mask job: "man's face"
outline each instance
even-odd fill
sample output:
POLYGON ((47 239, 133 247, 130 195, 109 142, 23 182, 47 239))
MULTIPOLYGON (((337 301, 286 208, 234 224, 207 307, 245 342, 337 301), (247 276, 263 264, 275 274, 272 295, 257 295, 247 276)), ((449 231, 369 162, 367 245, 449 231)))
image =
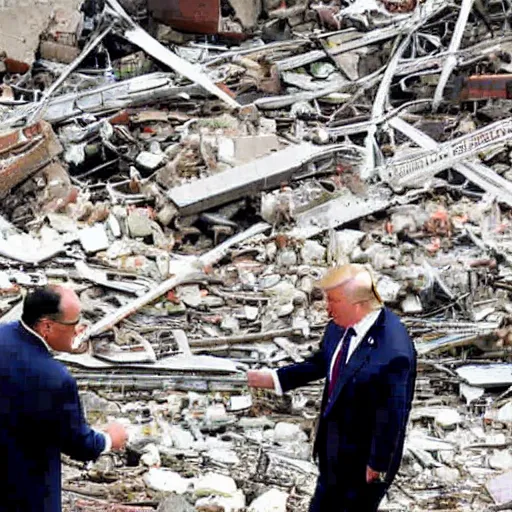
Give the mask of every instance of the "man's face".
POLYGON ((343 289, 343 285, 326 291, 327 303, 327 311, 330 317, 333 319, 334 323, 341 327, 348 327, 354 325, 359 320, 357 316, 358 314, 358 310, 357 305, 351 303, 343 289))
POLYGON ((52 319, 46 318, 41 321, 44 338, 52 349, 61 352, 71 352, 73 348, 73 341, 76 336, 82 329, 79 323, 81 315, 81 305, 78 297, 73 291, 67 291, 62 293, 60 306, 61 314, 57 319, 52 319))

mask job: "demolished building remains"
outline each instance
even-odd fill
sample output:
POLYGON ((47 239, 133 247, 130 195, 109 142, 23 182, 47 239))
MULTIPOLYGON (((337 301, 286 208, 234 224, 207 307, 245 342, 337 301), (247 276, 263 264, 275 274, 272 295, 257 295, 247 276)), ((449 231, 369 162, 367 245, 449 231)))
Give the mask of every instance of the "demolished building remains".
POLYGON ((380 511, 512 510, 512 34, 512 4, 507 0, 334 0, 328 3, 314 0, 47 0, 33 23, 23 2, 4 2, 0 25, 0 321, 19 319, 22 298, 32 286, 66 282, 79 292, 88 328, 77 340, 74 354, 58 355, 76 377, 87 418, 97 426, 112 418, 125 423, 131 437, 125 454, 106 454, 91 466, 64 459, 64 509, 68 511, 307 511, 318 471, 310 455, 323 382, 280 397, 247 388, 246 371, 303 361, 317 346, 327 320, 315 283, 332 264, 371 263, 385 304, 400 314, 418 348, 419 372, 402 467, 380 511))

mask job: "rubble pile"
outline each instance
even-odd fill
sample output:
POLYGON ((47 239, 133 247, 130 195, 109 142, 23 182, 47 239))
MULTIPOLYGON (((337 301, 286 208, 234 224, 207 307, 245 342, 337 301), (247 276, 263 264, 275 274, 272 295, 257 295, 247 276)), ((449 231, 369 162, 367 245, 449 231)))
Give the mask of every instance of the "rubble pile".
POLYGON ((131 436, 125 454, 107 454, 90 466, 64 460, 65 510, 132 511, 306 511, 318 474, 311 455, 322 382, 281 397, 247 390, 245 371, 250 368, 274 368, 303 360, 317 347, 327 321, 324 302, 314 285, 329 266, 351 262, 372 264, 385 305, 399 312, 415 342, 419 357, 417 388, 401 472, 380 510, 512 510, 512 460, 510 430, 512 423, 512 218, 512 66, 511 5, 501 1, 365 0, 323 2, 296 0, 222 0, 210 2, 171 0, 86 0, 46 2, 42 21, 18 23, 29 16, 24 6, 5 4, 18 26, 0 26, 0 313, 3 322, 18 318, 25 290, 46 283, 69 283, 80 293, 87 330, 77 339, 75 353, 56 356, 74 371, 88 419, 99 427, 112 417, 125 422, 131 436))

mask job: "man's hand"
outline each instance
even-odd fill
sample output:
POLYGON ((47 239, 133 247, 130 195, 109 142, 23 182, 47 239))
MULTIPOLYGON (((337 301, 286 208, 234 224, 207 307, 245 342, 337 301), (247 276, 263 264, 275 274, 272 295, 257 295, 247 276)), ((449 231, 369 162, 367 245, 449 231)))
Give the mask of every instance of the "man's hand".
POLYGON ((261 370, 249 370, 247 373, 248 385, 249 387, 270 389, 274 389, 274 381, 272 375, 269 371, 261 370))
POLYGON ((122 424, 113 422, 106 427, 105 431, 110 437, 112 441, 112 450, 119 451, 125 448, 127 442, 128 436, 127 432, 125 428, 122 424))
POLYGON ((366 471, 366 480, 368 484, 369 484, 375 481, 380 481, 380 473, 367 466, 366 471))

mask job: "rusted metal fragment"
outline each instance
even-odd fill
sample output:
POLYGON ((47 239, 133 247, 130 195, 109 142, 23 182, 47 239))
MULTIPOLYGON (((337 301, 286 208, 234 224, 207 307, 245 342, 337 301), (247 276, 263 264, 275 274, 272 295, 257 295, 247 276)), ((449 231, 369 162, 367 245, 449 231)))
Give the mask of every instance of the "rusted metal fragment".
POLYGON ((185 32, 194 32, 204 34, 217 34, 219 31, 221 12, 219 0, 148 0, 148 12, 157 20, 168 25, 177 30, 181 30, 185 32))
POLYGON ((4 65, 8 73, 19 74, 24 74, 29 71, 30 67, 27 63, 6 57, 6 58, 2 59, 4 65))
POLYGON ((497 75, 474 75, 467 77, 457 77, 453 84, 452 99, 456 101, 475 101, 483 99, 512 99, 512 74, 499 74, 497 75))
POLYGON ((417 0, 381 0, 385 7, 389 12, 396 13, 407 13, 412 11, 416 8, 417 4, 417 0))
POLYGON ((4 197, 14 187, 48 164, 64 150, 48 122, 41 121, 30 126, 0 135, 0 198, 4 197))

